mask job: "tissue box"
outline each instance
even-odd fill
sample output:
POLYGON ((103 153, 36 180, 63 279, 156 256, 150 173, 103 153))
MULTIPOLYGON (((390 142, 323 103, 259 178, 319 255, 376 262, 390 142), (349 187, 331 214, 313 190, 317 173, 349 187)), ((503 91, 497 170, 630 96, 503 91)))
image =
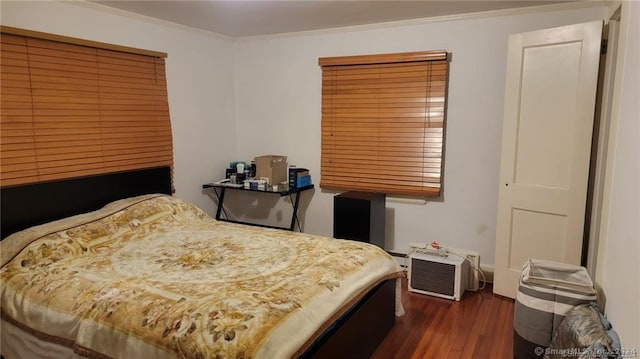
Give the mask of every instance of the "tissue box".
POLYGON ((256 167, 256 178, 269 178, 269 184, 279 184, 288 180, 288 173, 287 157, 278 155, 265 155, 261 156, 255 157, 256 167))

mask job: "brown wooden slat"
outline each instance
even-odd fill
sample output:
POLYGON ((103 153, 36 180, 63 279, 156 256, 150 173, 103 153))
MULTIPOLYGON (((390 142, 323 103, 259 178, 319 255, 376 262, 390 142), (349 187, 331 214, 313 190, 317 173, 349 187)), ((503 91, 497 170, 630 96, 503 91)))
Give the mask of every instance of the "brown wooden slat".
POLYGON ((3 186, 12 186, 21 184, 25 183, 29 183, 38 182, 39 178, 36 171, 29 171, 27 172, 16 172, 12 173, 13 177, 5 177, 3 174, 1 182, 3 186))
POLYGON ((347 56, 337 57, 330 57, 320 58, 318 62, 320 66, 358 65, 376 63, 391 63, 415 61, 442 60, 447 58, 447 54, 446 51, 426 51, 422 52, 412 52, 388 54, 366 55, 347 56))
POLYGON ((26 40, 24 36, 21 36, 9 33, 2 31, 0 34, 0 43, 4 45, 5 44, 22 44, 22 45, 26 44, 26 40))
POLYGON ((35 31, 0 25, 0 29, 3 35, 8 35, 9 36, 16 35, 22 37, 27 37, 41 39, 87 47, 94 48, 108 49, 122 52, 138 54, 160 58, 164 58, 168 55, 162 52, 140 49, 117 45, 87 40, 53 34, 35 31))

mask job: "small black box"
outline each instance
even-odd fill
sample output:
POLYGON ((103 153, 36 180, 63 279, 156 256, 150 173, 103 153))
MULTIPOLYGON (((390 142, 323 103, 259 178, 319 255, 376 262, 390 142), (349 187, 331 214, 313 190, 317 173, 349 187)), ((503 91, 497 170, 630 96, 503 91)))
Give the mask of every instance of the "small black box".
POLYGON ((292 188, 297 188, 298 180, 296 179, 300 176, 302 176, 309 175, 309 170, 305 168, 301 168, 296 167, 292 168, 289 168, 288 179, 289 187, 292 188))

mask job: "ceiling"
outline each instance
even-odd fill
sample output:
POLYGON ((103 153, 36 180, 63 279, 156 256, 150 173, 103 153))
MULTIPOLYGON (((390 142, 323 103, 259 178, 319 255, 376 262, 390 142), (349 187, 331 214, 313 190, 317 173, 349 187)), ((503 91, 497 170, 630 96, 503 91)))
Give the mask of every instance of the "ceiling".
POLYGON ((554 4, 572 1, 560 0, 543 0, 539 1, 519 0, 502 0, 496 1, 474 0, 469 1, 453 0, 375 1, 354 0, 348 1, 333 1, 329 0, 313 1, 304 0, 286 1, 255 0, 251 1, 210 0, 152 1, 92 0, 91 2, 175 23, 235 37, 240 37, 313 30, 398 21, 432 17, 448 16, 467 13, 554 4))

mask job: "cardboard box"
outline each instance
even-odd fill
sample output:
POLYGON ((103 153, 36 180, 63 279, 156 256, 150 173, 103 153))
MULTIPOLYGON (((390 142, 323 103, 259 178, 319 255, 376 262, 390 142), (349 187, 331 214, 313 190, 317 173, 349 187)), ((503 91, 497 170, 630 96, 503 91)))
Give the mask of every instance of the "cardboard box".
POLYGON ((278 184, 288 181, 288 170, 287 157, 278 155, 265 155, 261 156, 255 157, 256 167, 256 178, 259 179, 264 177, 269 179, 269 185, 278 184))

